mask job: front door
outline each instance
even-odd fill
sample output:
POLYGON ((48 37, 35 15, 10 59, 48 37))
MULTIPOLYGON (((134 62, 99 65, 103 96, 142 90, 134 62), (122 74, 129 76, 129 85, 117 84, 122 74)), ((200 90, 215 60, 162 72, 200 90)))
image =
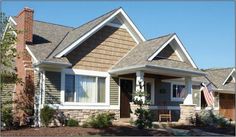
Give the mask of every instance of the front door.
POLYGON ((133 82, 132 80, 122 79, 120 81, 120 94, 121 92, 120 99, 120 118, 129 118, 130 116, 130 102, 132 102, 132 96, 133 86, 133 82))

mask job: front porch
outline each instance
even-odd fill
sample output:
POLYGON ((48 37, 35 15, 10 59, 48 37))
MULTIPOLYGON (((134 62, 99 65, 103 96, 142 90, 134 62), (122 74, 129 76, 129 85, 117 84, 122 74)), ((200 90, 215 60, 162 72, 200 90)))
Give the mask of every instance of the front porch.
POLYGON ((168 121, 177 121, 185 123, 192 116, 194 116, 195 110, 195 105, 193 104, 192 93, 192 77, 198 76, 204 74, 198 74, 191 72, 178 71, 174 70, 166 69, 166 70, 154 68, 145 68, 141 70, 124 70, 115 72, 111 72, 112 76, 119 78, 119 98, 120 114, 120 118, 129 118, 133 119, 135 116, 132 112, 138 107, 132 103, 135 92, 139 90, 143 92, 147 93, 147 97, 142 98, 142 100, 150 100, 150 105, 144 107, 153 111, 155 115, 155 121, 160 121, 160 116, 161 111, 166 110, 170 113, 171 117, 168 121), (177 82, 170 81, 178 78, 184 78, 184 82, 177 82), (142 89, 140 89, 140 84, 142 85, 142 89))

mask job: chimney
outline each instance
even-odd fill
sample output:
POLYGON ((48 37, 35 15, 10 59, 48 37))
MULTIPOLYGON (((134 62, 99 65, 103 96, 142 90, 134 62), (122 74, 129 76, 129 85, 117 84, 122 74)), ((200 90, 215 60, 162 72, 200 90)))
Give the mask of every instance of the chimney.
POLYGON ((28 43, 32 43, 33 37, 33 15, 34 11, 31 9, 27 7, 25 7, 18 15, 16 19, 17 23, 17 30, 20 31, 18 39, 19 45, 21 45, 21 46, 22 51, 25 47, 25 44, 28 43))

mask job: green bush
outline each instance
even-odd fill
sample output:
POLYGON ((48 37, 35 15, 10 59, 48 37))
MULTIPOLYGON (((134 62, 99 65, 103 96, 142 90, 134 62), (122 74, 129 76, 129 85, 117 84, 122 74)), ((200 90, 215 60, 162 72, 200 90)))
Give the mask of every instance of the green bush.
POLYGON ((153 126, 152 123, 154 120, 154 115, 150 110, 142 109, 144 108, 139 108, 135 110, 135 114, 138 118, 137 119, 134 123, 139 129, 147 128, 151 128, 153 126))
POLYGON ((67 126, 72 127, 77 127, 78 125, 78 121, 74 119, 70 118, 67 122, 67 126))
POLYGON ((228 120, 223 117, 219 115, 214 114, 212 111, 213 110, 201 110, 200 112, 196 114, 196 118, 194 120, 192 117, 191 122, 197 126, 207 126, 220 127, 224 128, 228 126, 230 122, 228 120))
POLYGON ((45 107, 41 109, 40 116, 42 124, 47 127, 52 120, 54 116, 55 112, 56 111, 52 108, 46 105, 47 106, 43 106, 45 107))
POLYGON ((13 125, 13 117, 12 108, 8 107, 7 108, 3 108, 1 112, 2 114, 1 122, 4 123, 6 128, 8 129, 12 127, 13 125))
POLYGON ((83 127, 88 126, 86 127, 100 128, 104 128, 108 127, 112 125, 112 120, 114 120, 114 115, 116 114, 110 113, 99 113, 101 114, 93 115, 90 117, 89 118, 86 122, 83 127))

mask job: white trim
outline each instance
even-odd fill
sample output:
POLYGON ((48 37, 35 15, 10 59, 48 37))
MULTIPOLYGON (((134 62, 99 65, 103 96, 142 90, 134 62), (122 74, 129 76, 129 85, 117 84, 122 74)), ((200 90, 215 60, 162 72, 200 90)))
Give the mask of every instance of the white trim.
MULTIPOLYGON (((109 73, 105 72, 93 71, 88 70, 72 69, 64 69, 61 73, 61 104, 63 109, 67 109, 67 106, 69 110, 72 106, 72 108, 81 109, 83 109, 84 107, 93 108, 91 107, 98 108, 101 106, 103 107, 105 106, 109 106, 110 104, 110 77, 109 73), (105 102, 103 103, 90 103, 72 102, 65 102, 64 97, 65 99, 65 76, 66 74, 79 75, 89 76, 98 77, 104 77, 105 79, 105 102)), ((76 80, 75 81, 76 83, 76 80)))
POLYGON ((124 27, 133 39, 138 45, 139 42, 133 34, 128 28, 125 24, 124 27))
POLYGON ((57 58, 59 58, 63 56, 64 55, 66 55, 80 44, 96 32, 101 28, 104 26, 112 19, 117 15, 120 13, 123 15, 128 22, 133 28, 143 42, 144 41, 146 40, 144 38, 135 26, 131 21, 128 16, 127 16, 123 10, 123 9, 119 8, 121 9, 118 10, 105 20, 91 30, 84 35, 79 39, 65 49, 56 55, 57 58))
POLYGON ((16 21, 10 16, 9 18, 9 22, 10 21, 15 25, 17 25, 16 21))
POLYGON ((25 47, 28 52, 33 59, 34 64, 35 63, 38 63, 38 60, 37 59, 29 48, 28 45, 25 45, 25 47))
POLYGON ((225 85, 230 76, 232 76, 232 75, 235 71, 235 67, 230 73, 225 80, 222 85, 225 85))
POLYGON ((175 39, 181 49, 186 57, 187 57, 188 60, 194 68, 198 68, 197 67, 193 61, 190 56, 187 52, 186 50, 178 38, 176 34, 174 34, 171 38, 160 47, 153 55, 148 58, 148 61, 152 61, 166 46, 173 40, 175 39))
POLYGON ((107 72, 95 71, 89 70, 75 69, 64 69, 64 73, 69 74, 74 74, 81 75, 92 76, 107 77, 111 75, 107 72))
POLYGON ((171 91, 170 89, 171 93, 171 101, 178 102, 183 102, 184 100, 184 98, 181 98, 173 97, 173 85, 184 85, 186 88, 185 84, 180 84, 180 82, 171 82, 171 91))
POLYGON ((42 87, 43 94, 42 107, 44 106, 45 102, 45 96, 46 98, 45 89, 45 70, 43 70, 42 73, 42 80, 43 84, 42 87))
POLYGON ((131 20, 128 16, 124 11, 123 9, 120 9, 122 14, 131 26, 138 35, 143 42, 146 41, 142 34, 140 32, 131 20))
POLYGON ((122 25, 109 22, 110 23, 105 24, 108 26, 114 27, 117 28, 121 28, 126 29, 125 24, 122 24, 122 25))

